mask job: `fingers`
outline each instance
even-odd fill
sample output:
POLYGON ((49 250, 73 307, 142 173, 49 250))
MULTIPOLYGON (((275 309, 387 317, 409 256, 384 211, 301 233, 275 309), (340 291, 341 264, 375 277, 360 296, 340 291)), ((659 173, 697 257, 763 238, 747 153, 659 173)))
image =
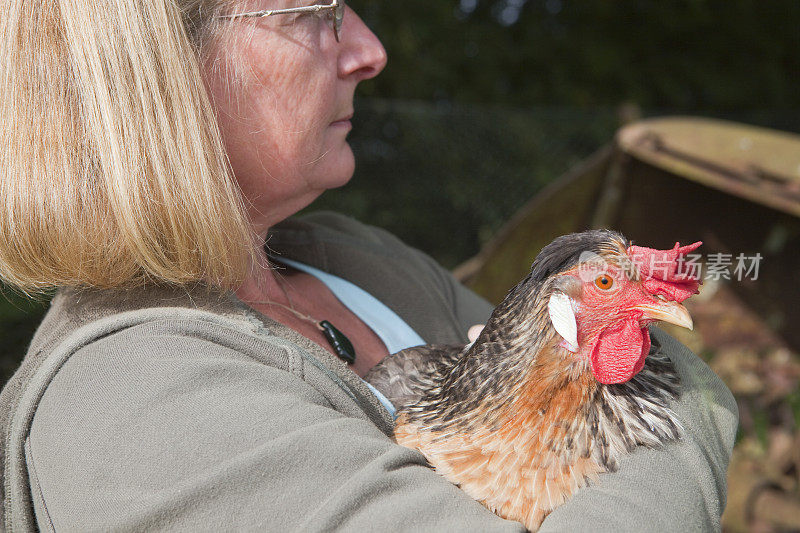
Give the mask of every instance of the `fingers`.
POLYGON ((474 343, 484 328, 486 324, 477 324, 470 327, 467 334, 469 339, 470 343, 474 343))

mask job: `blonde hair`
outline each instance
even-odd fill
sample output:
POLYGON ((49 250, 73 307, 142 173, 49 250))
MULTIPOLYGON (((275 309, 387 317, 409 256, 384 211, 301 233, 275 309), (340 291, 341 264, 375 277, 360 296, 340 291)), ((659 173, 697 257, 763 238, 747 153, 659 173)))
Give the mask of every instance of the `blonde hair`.
POLYGON ((0 120, 0 194, 6 206, 0 216, 0 278, 25 292, 66 285, 105 288, 130 286, 152 281, 182 284, 201 280, 224 288, 236 288, 256 259, 253 235, 240 192, 231 175, 211 103, 202 82, 200 49, 211 33, 220 0, 11 0, 0 26, 0 120))

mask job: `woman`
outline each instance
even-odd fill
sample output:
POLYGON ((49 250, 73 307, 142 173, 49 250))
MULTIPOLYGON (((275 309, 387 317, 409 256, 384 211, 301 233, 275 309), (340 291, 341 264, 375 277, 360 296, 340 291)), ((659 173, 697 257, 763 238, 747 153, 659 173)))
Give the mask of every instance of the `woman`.
MULTIPOLYGON (((379 73, 387 61, 382 45, 353 12, 336 3, 296 12, 294 0, 223 3, 212 0, 16 1, 2 20, 2 192, 7 208, 1 219, 0 271, 7 282, 29 292, 52 286, 60 287, 20 369, 0 395, 4 448, 4 519, 8 530, 59 529, 100 530, 176 529, 521 530, 521 525, 499 519, 426 467, 423 456, 393 444, 388 409, 359 377, 390 351, 419 342, 464 342, 468 326, 486 319, 490 306, 457 283, 433 261, 384 232, 332 214, 286 219, 327 189, 345 184, 353 172, 353 156, 346 142, 356 84, 379 73), (352 341, 357 358, 351 369, 338 357, 351 355, 338 337, 325 337, 323 321, 331 323, 352 341), (243 16, 260 9, 290 9, 263 17, 243 16)), ((677 411, 688 428, 686 441, 663 450, 636 452, 621 469, 552 514, 542 529, 573 529, 589 523, 600 529, 717 528, 725 494, 724 477, 735 427, 735 405, 721 382, 678 343, 667 343, 688 386, 677 411)))

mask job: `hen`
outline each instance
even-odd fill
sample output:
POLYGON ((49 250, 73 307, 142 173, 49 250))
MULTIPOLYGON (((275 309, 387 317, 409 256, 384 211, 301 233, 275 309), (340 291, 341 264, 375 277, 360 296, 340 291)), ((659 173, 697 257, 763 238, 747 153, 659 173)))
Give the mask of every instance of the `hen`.
POLYGON ((533 262, 530 274, 512 290, 494 312, 477 340, 469 346, 425 346, 402 351, 387 358, 365 377, 398 408, 395 433, 397 443, 421 451, 438 472, 500 516, 522 522, 529 530, 536 530, 547 515, 603 472, 616 470, 619 458, 639 445, 653 447, 680 438, 681 428, 668 405, 679 394, 679 379, 670 360, 651 344, 648 326, 655 321, 665 321, 692 329, 692 320, 681 302, 698 291, 700 281, 685 271, 684 256, 702 243, 660 251, 631 245, 622 235, 604 229, 562 236, 544 248, 533 262))

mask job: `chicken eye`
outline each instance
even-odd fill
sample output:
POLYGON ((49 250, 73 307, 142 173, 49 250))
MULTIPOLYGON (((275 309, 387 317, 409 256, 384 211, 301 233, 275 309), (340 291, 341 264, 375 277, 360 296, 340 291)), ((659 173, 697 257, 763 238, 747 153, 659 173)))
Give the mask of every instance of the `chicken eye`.
POLYGON ((595 280, 595 284, 599 289, 604 290, 608 290, 612 288, 614 284, 613 278, 607 275, 600 275, 595 280))

